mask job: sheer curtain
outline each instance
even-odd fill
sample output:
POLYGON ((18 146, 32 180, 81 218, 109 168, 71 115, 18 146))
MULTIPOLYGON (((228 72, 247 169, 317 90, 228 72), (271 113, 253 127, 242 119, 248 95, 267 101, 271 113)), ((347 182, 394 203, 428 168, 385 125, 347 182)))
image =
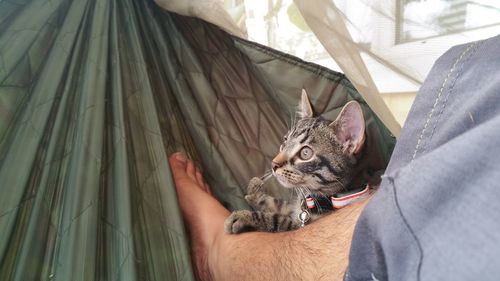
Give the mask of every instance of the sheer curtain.
POLYGON ((177 6, 166 0, 156 0, 158 4, 181 14, 197 16, 221 26, 236 36, 243 36, 251 40, 345 73, 374 110, 396 136, 414 96, 436 59, 449 48, 454 45, 490 37, 500 33, 500 2, 483 0, 466 1, 460 0, 320 0, 316 1, 298 0, 274 0, 262 1, 240 0, 202 0, 180 1, 184 4, 177 6), (228 23, 228 25, 221 23, 222 19, 228 23))

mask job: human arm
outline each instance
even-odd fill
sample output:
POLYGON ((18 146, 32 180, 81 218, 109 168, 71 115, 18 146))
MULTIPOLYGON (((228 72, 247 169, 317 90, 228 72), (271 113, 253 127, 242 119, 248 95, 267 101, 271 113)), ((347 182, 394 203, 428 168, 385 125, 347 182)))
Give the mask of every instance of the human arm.
POLYGON ((295 231, 275 233, 257 232, 252 232, 235 235, 229 235, 220 230, 217 234, 209 254, 209 267, 213 280, 341 280, 348 262, 348 256, 352 235, 357 218, 368 200, 366 199, 360 202, 349 205, 305 227, 295 231))

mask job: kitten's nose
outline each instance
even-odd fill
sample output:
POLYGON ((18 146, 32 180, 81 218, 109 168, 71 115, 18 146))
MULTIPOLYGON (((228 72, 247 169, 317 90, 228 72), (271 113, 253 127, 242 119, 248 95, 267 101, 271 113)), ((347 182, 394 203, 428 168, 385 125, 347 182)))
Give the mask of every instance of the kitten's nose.
POLYGON ((280 153, 272 160, 272 169, 274 172, 279 168, 283 166, 286 162, 286 158, 284 154, 280 153))
POLYGON ((283 166, 283 162, 279 163, 272 161, 272 169, 274 172, 279 168, 283 166))

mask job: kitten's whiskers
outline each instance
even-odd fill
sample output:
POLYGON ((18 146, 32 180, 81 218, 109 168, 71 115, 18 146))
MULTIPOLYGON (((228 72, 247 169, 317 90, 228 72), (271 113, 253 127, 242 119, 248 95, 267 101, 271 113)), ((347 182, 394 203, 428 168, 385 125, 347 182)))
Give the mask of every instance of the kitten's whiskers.
POLYGON ((270 170, 266 171, 265 172, 261 177, 260 177, 263 182, 265 182, 271 178, 272 176, 272 171, 270 170))

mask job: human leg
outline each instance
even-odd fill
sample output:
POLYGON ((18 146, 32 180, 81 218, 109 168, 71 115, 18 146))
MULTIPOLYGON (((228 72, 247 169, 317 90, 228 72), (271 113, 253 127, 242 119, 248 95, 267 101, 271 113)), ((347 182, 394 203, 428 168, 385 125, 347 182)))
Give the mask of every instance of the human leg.
POLYGON ((398 141, 381 187, 360 218, 354 236, 346 280, 388 279, 397 280, 497 280, 499 273, 496 263, 500 258, 500 248, 493 234, 500 232, 500 225, 496 218, 500 212, 497 202, 500 201, 500 193, 497 187, 500 177, 497 166, 500 149, 498 145, 500 121, 500 53, 498 47, 500 40, 499 36, 487 40, 475 42, 453 48, 438 60, 419 92, 398 141))

